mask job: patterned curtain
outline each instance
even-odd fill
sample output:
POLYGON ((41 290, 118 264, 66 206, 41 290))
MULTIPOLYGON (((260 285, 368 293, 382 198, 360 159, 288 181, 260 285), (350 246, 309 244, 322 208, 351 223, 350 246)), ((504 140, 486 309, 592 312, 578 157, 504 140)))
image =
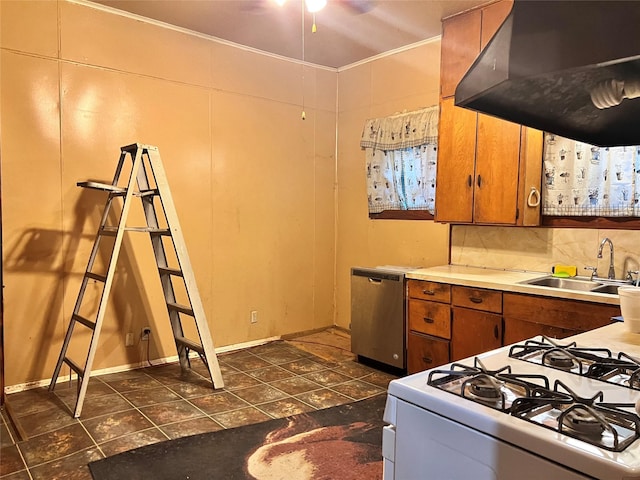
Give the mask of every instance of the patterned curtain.
POLYGON ((427 210, 433 214, 435 207, 435 188, 437 160, 437 144, 438 106, 392 116, 367 120, 363 129, 361 146, 365 151, 368 204, 370 213, 377 213, 387 210, 427 210))
POLYGON ((640 146, 614 147, 598 147, 550 134, 545 134, 544 149, 544 187, 542 193, 543 215, 580 216, 640 216, 640 146))

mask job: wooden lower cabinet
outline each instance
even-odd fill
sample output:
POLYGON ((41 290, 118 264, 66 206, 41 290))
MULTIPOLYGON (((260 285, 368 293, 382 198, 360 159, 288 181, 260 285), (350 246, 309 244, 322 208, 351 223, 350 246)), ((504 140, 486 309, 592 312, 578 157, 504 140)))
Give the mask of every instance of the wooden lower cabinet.
POLYGON ((502 342, 503 332, 501 315, 462 308, 452 307, 452 330, 451 353, 451 361, 456 361, 464 358, 473 356, 502 346, 502 342))
POLYGON ((616 305, 601 304, 565 299, 545 297, 505 292, 503 298, 504 334, 504 344, 507 345, 540 335, 544 335, 556 338, 562 338, 587 331, 612 323, 611 317, 620 315, 620 308, 616 305))
POLYGON ((410 374, 439 366, 449 362, 449 341, 431 336, 411 332, 408 334, 407 357, 407 371, 410 374))
POLYGON ((546 336, 550 338, 555 338, 559 339, 574 335, 583 332, 564 328, 511 318, 505 318, 504 337, 504 344, 507 345, 542 335, 546 336))

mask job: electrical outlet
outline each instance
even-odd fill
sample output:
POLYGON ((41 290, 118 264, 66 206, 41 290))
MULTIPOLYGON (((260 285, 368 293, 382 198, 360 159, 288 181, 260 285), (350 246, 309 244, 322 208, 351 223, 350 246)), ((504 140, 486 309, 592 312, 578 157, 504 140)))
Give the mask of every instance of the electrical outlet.
POLYGON ((133 332, 129 332, 126 334, 125 345, 125 346, 129 347, 134 345, 133 332))
POLYGON ((148 341, 151 333, 151 328, 147 326, 142 329, 141 336, 141 341, 148 341))
POLYGON ((253 324, 257 323, 258 319, 258 313, 255 309, 254 311, 251 311, 251 315, 250 318, 251 324, 253 324))

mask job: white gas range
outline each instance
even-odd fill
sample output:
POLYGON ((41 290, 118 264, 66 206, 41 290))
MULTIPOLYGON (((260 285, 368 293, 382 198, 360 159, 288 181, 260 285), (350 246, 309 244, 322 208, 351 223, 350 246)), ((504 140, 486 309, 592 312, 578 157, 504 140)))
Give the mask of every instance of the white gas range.
POLYGON ((634 407, 640 396, 640 334, 627 333, 623 324, 618 323, 563 340, 550 340, 540 337, 390 382, 384 420, 390 424, 383 432, 384 480, 448 479, 589 479, 640 479, 640 420, 634 407))

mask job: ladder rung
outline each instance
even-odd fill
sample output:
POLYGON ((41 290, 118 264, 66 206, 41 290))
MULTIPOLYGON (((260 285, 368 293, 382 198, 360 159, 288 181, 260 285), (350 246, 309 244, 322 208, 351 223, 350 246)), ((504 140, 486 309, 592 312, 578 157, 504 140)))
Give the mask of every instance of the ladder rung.
POLYGON ((80 377, 84 377, 84 369, 83 369, 77 365, 77 364, 67 357, 64 357, 63 361, 80 377))
POLYGON ((148 189, 150 190, 145 190, 138 192, 137 191, 134 195, 139 197, 143 197, 150 196, 159 195, 159 190, 157 189, 148 189))
POLYGON ((166 228, 141 227, 125 227, 126 231, 149 233, 153 235, 170 235, 170 230, 166 228))
POLYGON ((170 310, 178 311, 179 312, 192 316, 194 316, 193 310, 190 308, 186 306, 175 303, 168 302, 167 304, 170 310))
POLYGON ((90 181, 84 182, 77 182, 77 186, 85 188, 89 188, 112 192, 110 193, 121 195, 126 194, 126 189, 124 188, 113 185, 90 181))
POLYGON ((117 227, 110 227, 106 226, 101 228, 100 228, 99 232, 101 235, 112 236, 116 236, 118 230, 117 227))
POLYGON ((94 280, 102 282, 106 282, 106 276, 97 274, 92 272, 85 272, 85 276, 94 280))
POLYGON ((95 330, 95 322, 94 322, 83 317, 77 314, 72 314, 72 319, 84 325, 88 328, 92 330, 95 330))
POLYGON ((166 274, 183 277, 183 273, 180 269, 165 267, 158 267, 160 274, 166 274))
MULTIPOLYGON (((125 227, 124 230, 127 231, 137 232, 148 233, 152 235, 159 235, 170 236, 171 234, 170 230, 167 228, 137 227, 125 227)), ((101 228, 100 232, 104 235, 112 236, 116 235, 118 230, 117 227, 111 226, 106 226, 101 228)))
POLYGON ((204 351, 203 347, 199 344, 188 339, 184 337, 176 337, 175 339, 177 343, 183 345, 191 350, 192 350, 201 354, 204 355, 204 351))

